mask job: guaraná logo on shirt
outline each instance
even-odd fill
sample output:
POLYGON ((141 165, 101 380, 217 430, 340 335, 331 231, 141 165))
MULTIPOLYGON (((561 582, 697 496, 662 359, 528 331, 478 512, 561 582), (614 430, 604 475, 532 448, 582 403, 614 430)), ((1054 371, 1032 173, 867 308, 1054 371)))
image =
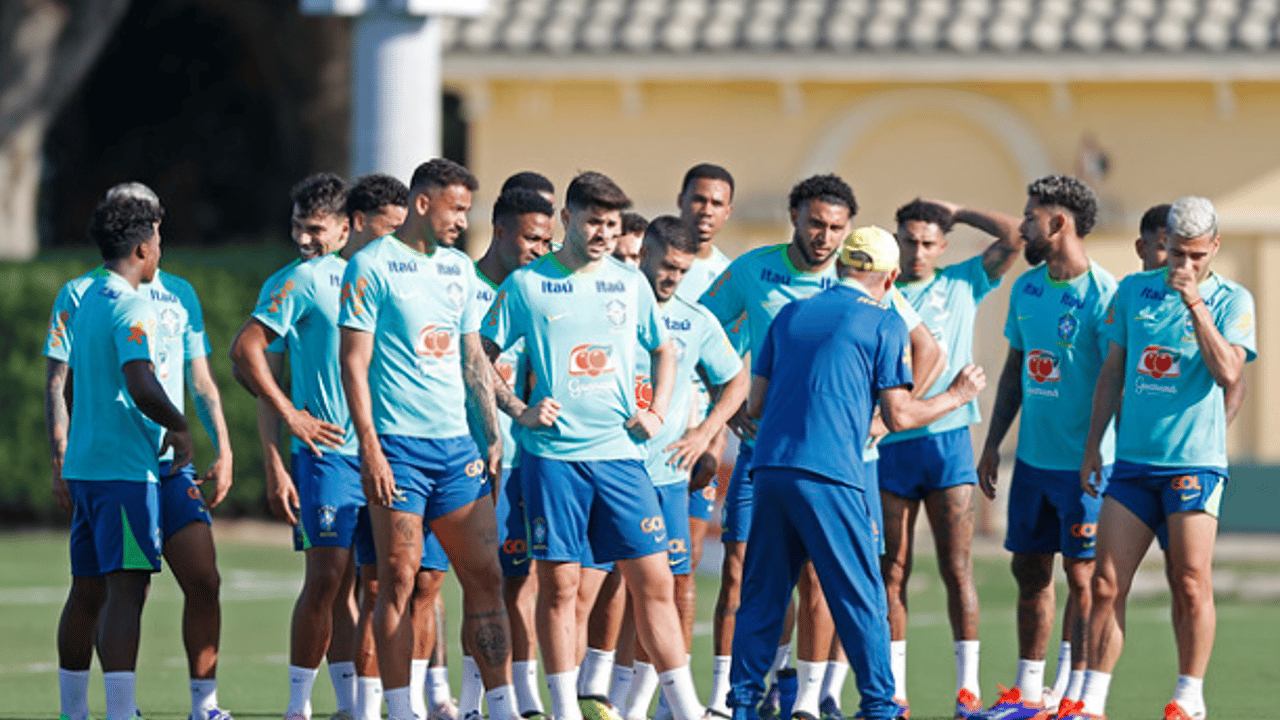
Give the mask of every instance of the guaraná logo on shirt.
POLYGON ((574 376, 586 375, 594 378, 604 374, 615 372, 611 356, 612 346, 592 343, 576 345, 571 351, 570 358, 569 375, 574 376))
POLYGON ((1038 383, 1055 382, 1060 381, 1060 360, 1056 354, 1041 350, 1033 350, 1028 353, 1026 364, 1028 375, 1038 383))
POLYGON ((1137 367, 1137 371, 1142 374, 1157 379, 1175 378, 1180 376, 1180 352, 1172 348, 1161 346, 1152 345, 1145 348, 1141 355, 1137 367))

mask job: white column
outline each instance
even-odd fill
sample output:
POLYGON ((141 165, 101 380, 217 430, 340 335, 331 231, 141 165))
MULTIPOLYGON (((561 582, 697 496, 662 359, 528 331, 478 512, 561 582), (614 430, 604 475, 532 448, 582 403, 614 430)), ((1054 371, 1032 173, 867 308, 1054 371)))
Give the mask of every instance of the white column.
POLYGON ((353 35, 352 177, 372 172, 388 173, 408 184, 413 171, 420 163, 439 155, 441 134, 440 25, 438 18, 409 16, 372 8, 355 19, 353 35))

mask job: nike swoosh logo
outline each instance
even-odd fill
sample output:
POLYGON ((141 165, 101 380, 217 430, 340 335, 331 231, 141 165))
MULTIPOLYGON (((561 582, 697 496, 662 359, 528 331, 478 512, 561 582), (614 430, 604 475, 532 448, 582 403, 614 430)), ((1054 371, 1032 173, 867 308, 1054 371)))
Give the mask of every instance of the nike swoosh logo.
POLYGON ((682 560, 672 559, 669 558, 669 564, 670 566, 674 566, 680 563, 681 561, 682 560))
POLYGON ((511 560, 511 565, 519 565, 524 563, 528 561, 529 557, 518 557, 511 560))
POLYGON ((1015 317, 1018 321, 1022 321, 1027 320, 1031 318, 1031 316, 1025 316, 1019 315, 1015 317))
POLYGON ((566 317, 567 313, 562 313, 562 314, 551 316, 553 315, 549 315, 545 316, 545 317, 548 322, 553 322, 560 319, 566 317))
POLYGON ((1185 501, 1189 501, 1199 497, 1201 493, 1193 493, 1189 494, 1181 494, 1181 500, 1185 502, 1185 501))

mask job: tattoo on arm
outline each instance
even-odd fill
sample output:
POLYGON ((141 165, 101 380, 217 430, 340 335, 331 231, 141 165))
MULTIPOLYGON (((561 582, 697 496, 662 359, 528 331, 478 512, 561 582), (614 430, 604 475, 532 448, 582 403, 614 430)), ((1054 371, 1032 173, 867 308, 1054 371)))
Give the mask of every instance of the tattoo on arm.
POLYGON ((493 380, 496 373, 481 347, 478 334, 471 334, 464 337, 462 345, 463 376, 466 387, 466 399, 468 418, 473 426, 473 430, 478 430, 488 443, 492 443, 500 437, 494 402, 495 384, 493 380))
POLYGON ((69 369, 66 363, 50 360, 48 364, 45 400, 45 412, 46 426, 51 456, 60 463, 65 453, 69 423, 69 409, 65 394, 69 369))

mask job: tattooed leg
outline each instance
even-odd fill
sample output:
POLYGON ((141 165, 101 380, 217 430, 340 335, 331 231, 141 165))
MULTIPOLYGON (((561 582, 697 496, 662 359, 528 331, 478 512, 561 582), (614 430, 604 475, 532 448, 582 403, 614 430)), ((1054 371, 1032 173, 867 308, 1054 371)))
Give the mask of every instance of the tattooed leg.
POLYGON ((926 510, 934 536, 940 573, 947 592, 949 617, 953 633, 953 640, 978 640, 979 608, 976 587, 974 583, 971 550, 974 531, 975 512, 973 502, 974 485, 959 485, 932 492, 925 499, 926 510))
POLYGON ((384 688, 398 688, 409 685, 410 664, 413 648, 413 628, 409 607, 421 559, 422 545, 422 517, 416 514, 395 510, 371 503, 369 509, 378 559, 378 576, 379 592, 373 618, 373 631, 381 675, 384 688))

